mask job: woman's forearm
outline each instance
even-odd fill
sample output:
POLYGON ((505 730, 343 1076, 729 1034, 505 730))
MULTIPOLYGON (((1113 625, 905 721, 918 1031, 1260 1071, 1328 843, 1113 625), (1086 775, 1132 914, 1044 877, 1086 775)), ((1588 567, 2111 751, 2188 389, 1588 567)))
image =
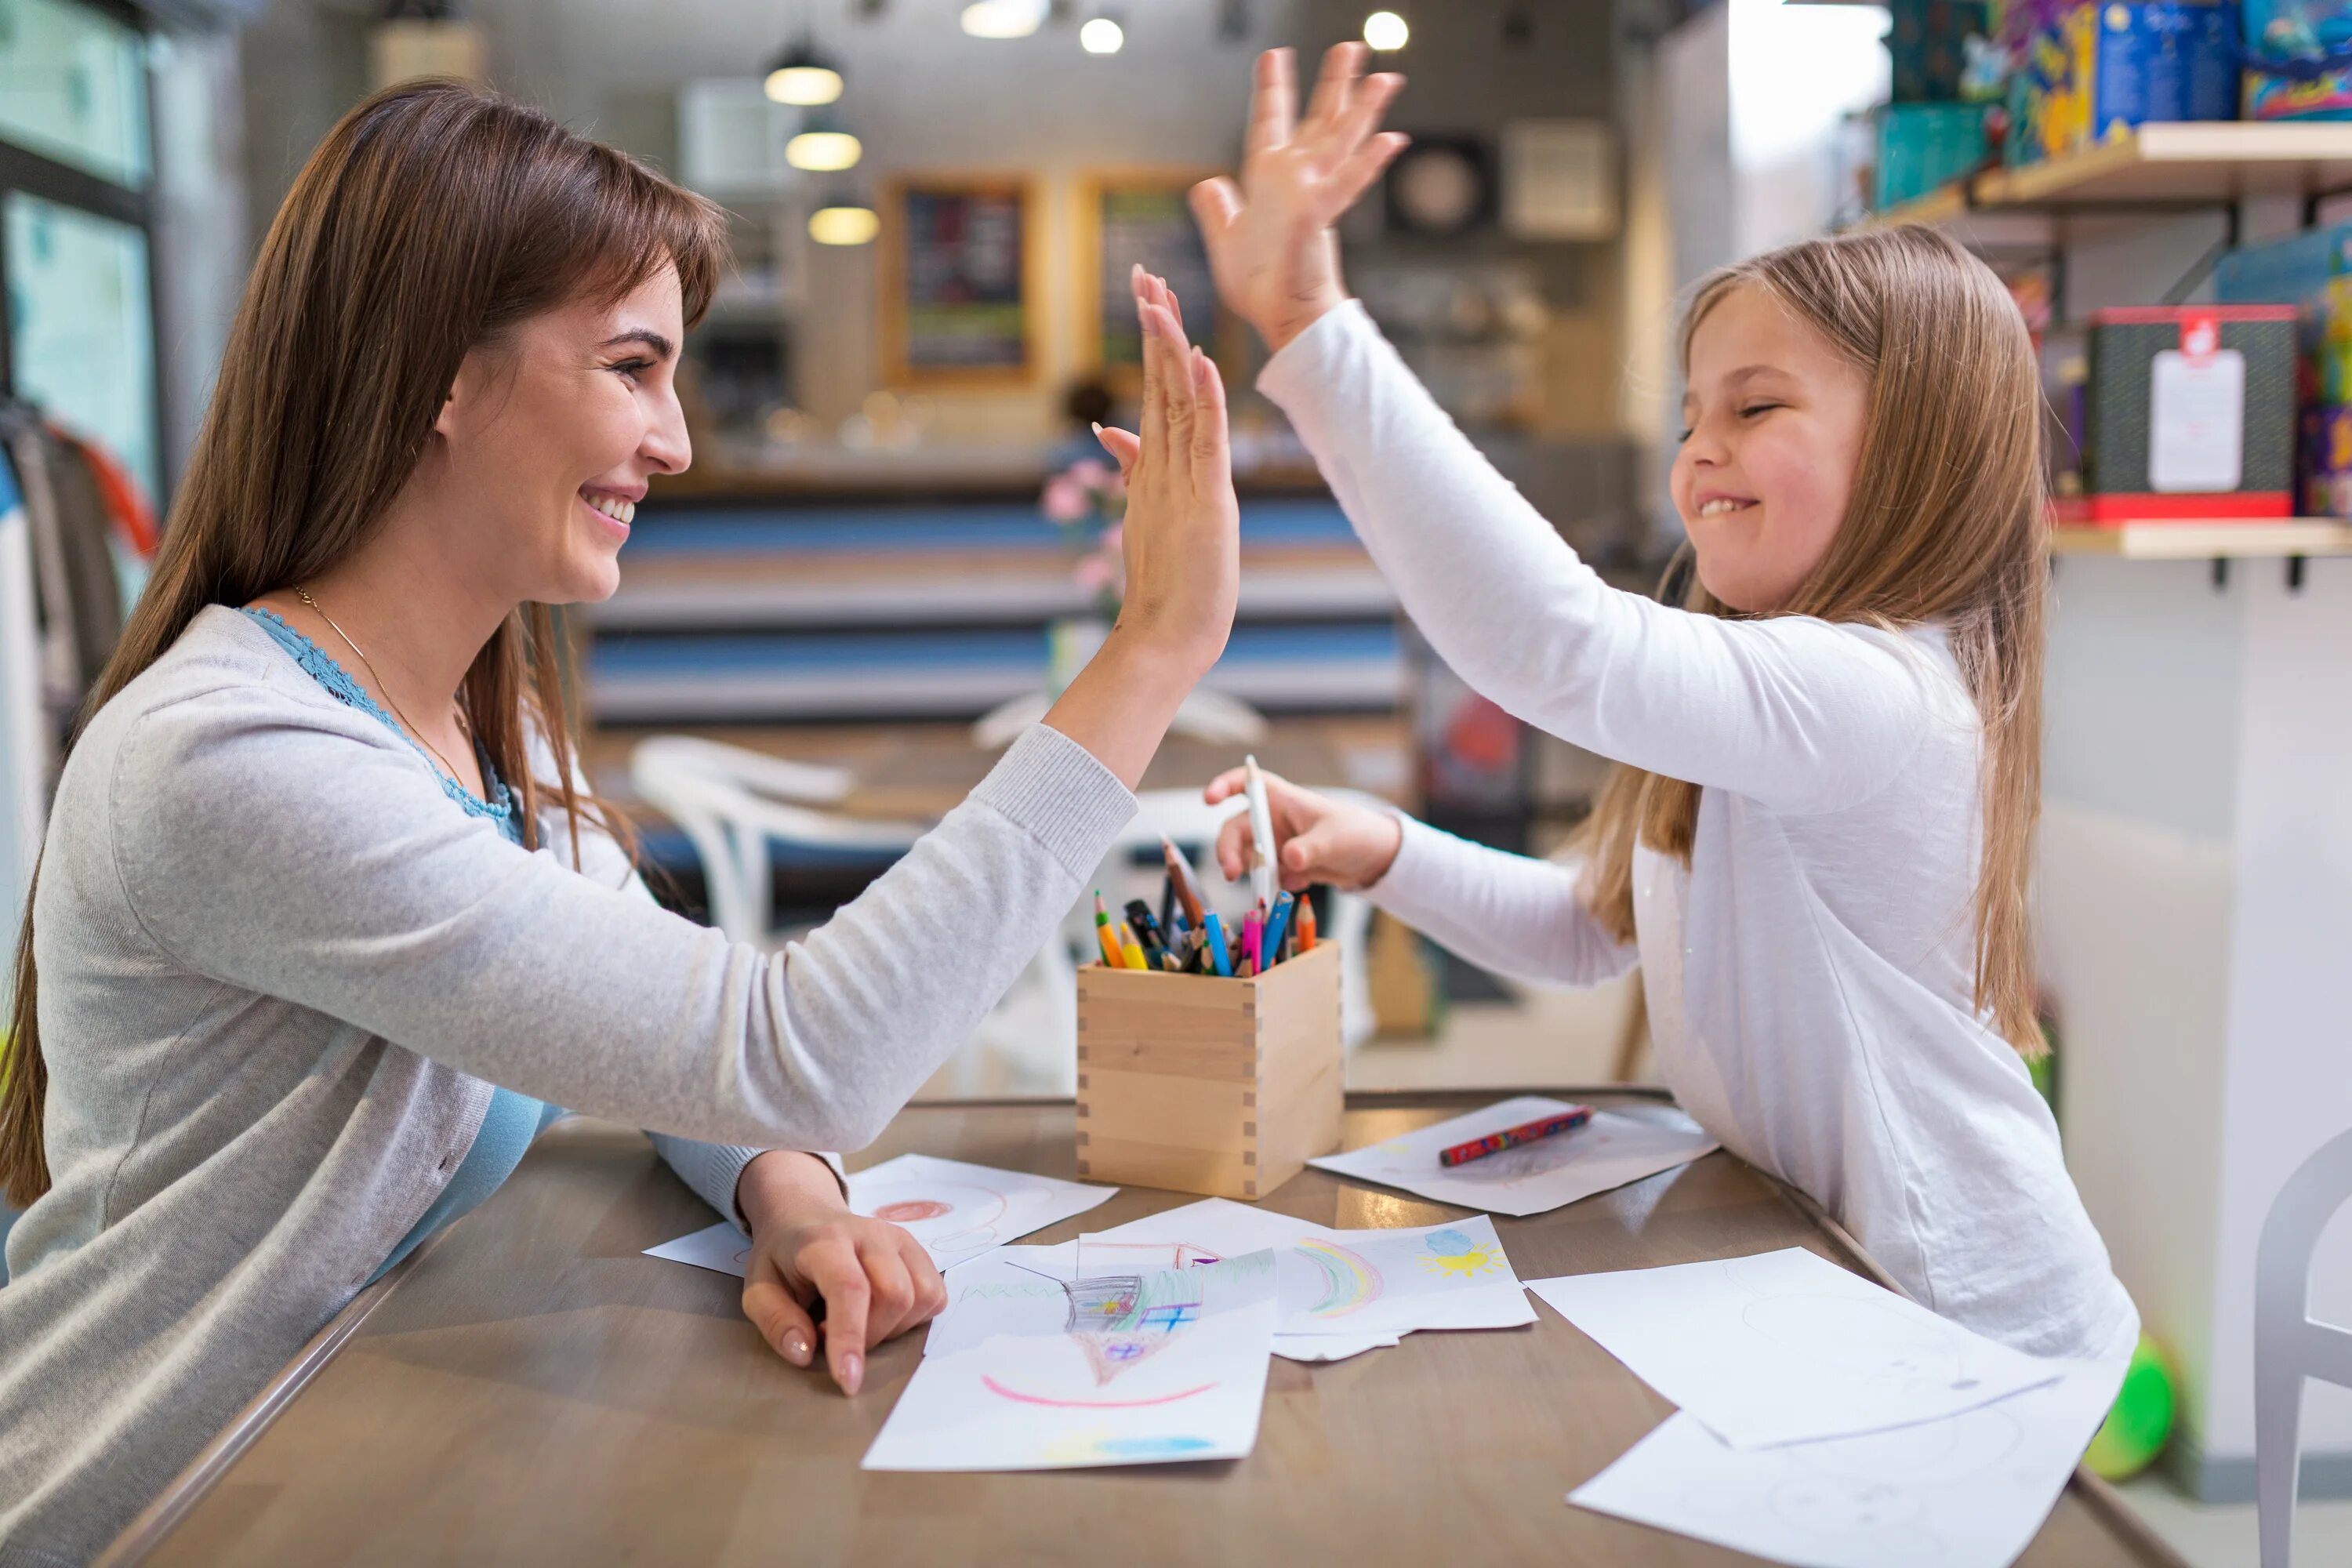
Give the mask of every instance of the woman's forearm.
POLYGON ((1056 701, 1043 721, 1087 749, 1129 789, 1135 790, 1181 702, 1196 684, 1203 664, 1198 654, 1180 653, 1149 644, 1124 627, 1115 626, 1102 647, 1056 701))

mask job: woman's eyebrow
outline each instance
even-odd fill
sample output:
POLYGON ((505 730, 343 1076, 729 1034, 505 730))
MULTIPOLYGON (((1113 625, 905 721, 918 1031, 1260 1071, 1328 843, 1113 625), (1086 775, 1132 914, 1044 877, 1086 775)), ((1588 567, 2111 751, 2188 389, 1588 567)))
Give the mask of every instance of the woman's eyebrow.
POLYGON ((667 337, 648 329, 632 328, 607 339, 597 346, 602 350, 631 343, 639 343, 650 350, 657 359, 667 360, 675 353, 675 345, 667 337))

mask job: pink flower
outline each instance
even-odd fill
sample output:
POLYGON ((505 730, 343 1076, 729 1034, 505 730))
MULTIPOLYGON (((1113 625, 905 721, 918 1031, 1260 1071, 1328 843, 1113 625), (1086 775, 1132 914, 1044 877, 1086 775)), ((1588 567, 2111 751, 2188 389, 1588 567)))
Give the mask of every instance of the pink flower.
POLYGON ((1110 586, 1113 580, 1113 568, 1110 561, 1100 555, 1088 555, 1077 563, 1074 575, 1078 585, 1091 593, 1098 593, 1110 586))
POLYGON ((1092 510, 1092 500, 1085 487, 1066 475, 1058 475, 1047 482, 1043 494, 1042 506, 1045 515, 1056 523, 1074 523, 1083 521, 1092 510))
POLYGON ((1097 459, 1087 458, 1078 460, 1068 469, 1066 477, 1091 489, 1107 491, 1118 488, 1118 477, 1112 466, 1097 459))
POLYGON ((1123 557, 1123 523, 1110 525, 1101 535, 1100 547, 1108 556, 1115 559, 1123 557))

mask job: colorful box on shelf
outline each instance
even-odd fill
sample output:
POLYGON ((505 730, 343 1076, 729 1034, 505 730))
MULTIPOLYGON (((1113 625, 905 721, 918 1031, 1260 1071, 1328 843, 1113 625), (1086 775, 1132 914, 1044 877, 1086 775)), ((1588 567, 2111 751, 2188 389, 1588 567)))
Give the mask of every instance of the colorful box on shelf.
POLYGON ((1882 210, 1921 196, 1948 182, 1966 177, 1984 163, 1989 150, 1988 121, 1995 106, 1982 103, 1935 102, 1896 102, 1877 110, 1877 143, 1874 206, 1882 210))
POLYGON ((1249 979, 1089 966, 1077 976, 1077 1172, 1085 1179, 1256 1201, 1303 1169, 1307 1159, 1339 1148, 1343 1093, 1339 945, 1327 941, 1249 979))
POLYGON ((1952 102, 1963 97, 1963 79, 1969 60, 1969 38, 1990 38, 1992 34, 1992 6, 1984 0, 1890 0, 1890 27, 1885 40, 1890 58, 1892 97, 1896 103, 1952 102))
POLYGON ((2051 332, 2044 342, 2044 391, 2060 425, 2049 442, 2057 520, 2074 523, 2281 518, 2294 514, 2294 308, 2280 305, 2116 308, 2095 312, 2084 326, 2051 332))
POLYGON ((2352 120, 2352 0, 2243 0, 2243 37, 2242 113, 2247 120, 2352 120))
POLYGON ((2009 130, 2003 157, 2012 166, 2063 155, 2150 122, 2235 120, 2239 112, 2239 9, 2236 0, 2021 0, 2004 14, 2004 35, 2012 45, 2009 130))

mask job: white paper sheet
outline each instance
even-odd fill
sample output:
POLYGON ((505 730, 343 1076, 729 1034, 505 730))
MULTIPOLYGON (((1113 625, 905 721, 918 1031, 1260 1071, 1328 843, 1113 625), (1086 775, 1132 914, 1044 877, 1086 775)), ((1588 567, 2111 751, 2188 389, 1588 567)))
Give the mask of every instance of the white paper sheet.
POLYGON ((1340 1230, 1222 1199, 1207 1199, 1078 1238, 1078 1263, 1087 1274, 1129 1268, 1176 1268, 1264 1247, 1275 1249, 1282 1313, 1275 1352, 1300 1360, 1335 1360, 1387 1345, 1415 1330, 1508 1328, 1537 1321, 1493 1225, 1485 1215, 1420 1228, 1340 1230))
MULTIPOLYGON (((1239 1458, 1255 1446, 1276 1311, 1274 1256, 1260 1252, 1196 1268, 1052 1282, 1053 1295, 1030 1289, 988 1300, 989 1336, 965 1347, 926 1355, 862 1462, 873 1470, 1018 1470, 1239 1458)), ((981 1284, 1018 1268, 1000 1256, 974 1264, 981 1284)), ((975 1276, 961 1269, 950 1284, 961 1287, 975 1276)))
POLYGON ((1756 1256, 1529 1282, 1532 1290, 1662 1394, 1731 1445, 1745 1448, 1857 1435, 1932 1420, 1990 1403, 2056 1375, 2053 1365, 1987 1340, 1801 1248, 1790 1248, 1756 1256))
POLYGON ((1319 1168, 1475 1210, 1517 1216, 1544 1212, 1688 1163, 1719 1147, 1697 1124, 1669 1106, 1642 1107, 1625 1110, 1597 1110, 1585 1126, 1448 1169, 1438 1163, 1441 1150, 1571 1108, 1569 1101, 1527 1095, 1375 1145, 1307 1162, 1319 1168))
POLYGON ((2121 1363, 2043 1363, 2059 1379, 1953 1417, 1867 1436, 1743 1451, 1724 1445, 1687 1413, 1675 1415, 1567 1500, 1574 1504, 1804 1568, 2008 1568, 2035 1536, 2121 1384, 2121 1363))
POLYGON ((730 1222, 721 1221, 702 1230, 645 1250, 643 1254, 741 1278, 746 1275, 751 1239, 730 1222))
POLYGON ((898 1224, 923 1244, 936 1266, 944 1270, 1018 1237, 1096 1207, 1116 1194, 1118 1188, 1086 1184, 917 1154, 906 1154, 848 1176, 849 1205, 856 1213, 898 1224))

